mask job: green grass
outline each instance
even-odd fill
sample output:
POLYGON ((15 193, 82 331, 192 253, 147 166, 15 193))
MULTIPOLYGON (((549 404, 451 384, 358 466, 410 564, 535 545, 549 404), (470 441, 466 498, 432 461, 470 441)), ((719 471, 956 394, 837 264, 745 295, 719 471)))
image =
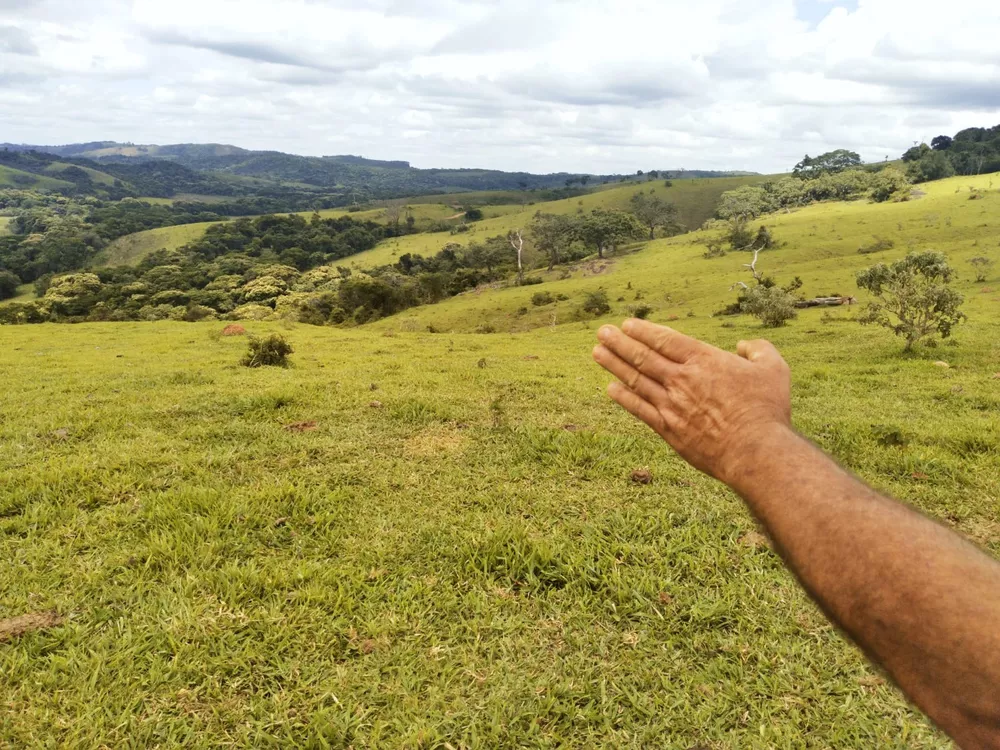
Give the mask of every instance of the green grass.
POLYGON ((0 235, 8 233, 9 224, 12 220, 13 217, 4 216, 0 216, 0 235))
MULTIPOLYGON (((764 218, 783 247, 760 255, 760 269, 785 284, 798 275, 805 281, 802 293, 810 297, 835 293, 861 297, 854 281, 855 272, 880 261, 899 258, 911 250, 930 249, 945 251, 960 274, 959 288, 968 296, 971 311, 986 316, 996 302, 995 284, 975 284, 967 259, 983 253, 1000 260, 1000 190, 990 189, 982 200, 968 201, 970 186, 986 191, 996 176, 954 178, 921 186, 926 195, 908 202, 878 205, 866 202, 826 203, 764 218), (872 255, 858 255, 859 246, 871 244, 875 235, 895 241, 894 249, 872 255)), ((569 279, 560 280, 563 271, 532 273, 547 280, 545 285, 467 293, 438 305, 416 308, 376 324, 381 327, 422 330, 431 325, 442 331, 471 332, 484 323, 499 331, 521 331, 545 325, 577 320, 585 293, 602 289, 611 297, 614 318, 627 315, 630 308, 640 303, 652 306, 654 320, 663 321, 672 316, 708 316, 736 298, 729 289, 737 280, 749 280, 749 274, 741 265, 750 261, 749 254, 731 253, 721 258, 704 260, 705 243, 719 232, 698 232, 645 244, 635 253, 577 266, 569 279), (570 297, 568 301, 534 308, 531 295, 542 290, 570 297)), ((431 252, 435 235, 419 235, 392 241, 350 260, 356 267, 393 261, 401 252, 431 252)), ((823 312, 816 310, 803 312, 801 325, 814 325, 823 312)), ((497 220, 490 231, 477 230, 480 237, 502 230, 502 220, 497 220)))
POLYGON ((124 265, 136 263, 149 254, 161 249, 173 250, 181 247, 202 237, 208 227, 219 222, 204 222, 192 224, 165 227, 136 233, 115 240, 96 257, 93 265, 100 266, 124 265))
POLYGON ((4 166, 0 166, 0 188, 14 188, 24 190, 58 190, 75 188, 73 183, 4 166))
MULTIPOLYGON (((598 321, 579 320, 514 335, 402 332, 431 322, 466 331, 482 320, 538 327, 553 307, 512 314, 535 290, 569 291, 568 321, 582 291, 603 285, 613 294, 643 292, 659 319, 725 348, 763 331, 748 318, 710 318, 746 257, 703 260, 697 236, 652 243, 594 276, 581 267, 572 280, 464 297, 354 330, 248 323, 252 333, 282 332, 296 348, 291 369, 239 368, 247 340, 219 337, 222 322, 0 327, 0 557, 0 619, 56 609, 66 623, 0 645, 0 747, 622 747, 719 748, 826 747, 944 748, 951 746, 828 625, 771 551, 748 542, 755 523, 733 493, 693 471, 605 397, 606 376, 589 360, 598 321), (652 470, 653 484, 637 486, 628 477, 639 466, 652 470)), ((949 343, 906 356, 890 333, 850 323, 851 310, 806 311, 788 327, 766 332, 793 365, 795 422, 804 433, 867 480, 1000 553, 1000 431, 996 379, 1000 350, 996 281, 975 285, 962 275, 970 320, 949 343)), ((783 280, 801 274, 809 291, 850 293, 853 268, 927 245, 948 251, 958 267, 970 253, 996 253, 999 194, 968 202, 967 178, 928 185, 922 200, 890 205, 828 204, 769 220, 786 246, 761 256, 763 267, 783 280), (896 249, 876 256, 857 256, 857 246, 877 232, 896 239, 896 249)))
POLYGON ((521 206, 513 205, 483 208, 488 220, 474 223, 470 232, 456 235, 445 233, 420 234, 387 240, 372 250, 352 256, 348 260, 350 266, 358 270, 395 263, 399 256, 406 253, 428 256, 436 254, 447 244, 454 243, 464 246, 510 230, 527 228, 538 211, 559 214, 586 214, 595 209, 613 210, 628 210, 631 197, 640 192, 651 193, 677 205, 680 220, 688 227, 699 227, 713 215, 721 194, 738 186, 763 180, 767 177, 740 177, 692 180, 676 180, 671 188, 665 188, 663 180, 605 188, 580 197, 521 206))
POLYGON ((15 303, 22 303, 29 302, 37 298, 36 297, 33 284, 25 284, 18 287, 16 296, 5 300, 0 300, 0 305, 15 303))
POLYGON ((56 162, 47 167, 45 172, 56 175, 71 167, 75 167, 81 169, 89 175, 94 183, 112 187, 116 179, 112 175, 87 167, 82 167, 75 165, 66 163, 56 162))
MULTIPOLYGON (((0 742, 20 747, 52 743, 74 746, 440 746, 778 747, 948 747, 824 620, 770 551, 738 543, 754 524, 735 496, 685 466, 602 395, 606 377, 588 360, 594 332, 571 327, 516 336, 377 335, 372 332, 258 325, 255 332, 282 331, 298 349, 294 369, 250 371, 236 366, 246 341, 217 338, 218 323, 45 326, 0 329, 5 382, 17 384, 0 394, 0 546, 10 565, 0 571, 0 617, 55 608, 68 617, 67 624, 2 646, 0 742), (654 484, 636 487, 627 477, 638 466, 651 468, 654 484), (315 421, 315 431, 289 432, 284 425, 315 421)), ((975 324, 942 353, 957 367, 943 372, 924 357, 902 358, 890 337, 833 324, 812 335, 801 322, 774 335, 794 367, 796 419, 803 430, 868 479, 1000 550, 994 498, 999 487, 995 387, 996 325, 975 324), (906 436, 904 448, 880 443, 886 424, 906 436)), ((716 321, 692 320, 682 327, 726 347, 757 332, 744 321, 724 331, 716 321)))

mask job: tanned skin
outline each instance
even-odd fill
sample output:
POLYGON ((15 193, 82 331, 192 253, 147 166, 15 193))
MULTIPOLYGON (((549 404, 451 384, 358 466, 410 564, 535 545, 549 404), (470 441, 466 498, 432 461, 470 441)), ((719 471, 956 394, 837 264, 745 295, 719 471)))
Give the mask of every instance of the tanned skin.
POLYGON ((938 726, 963 748, 1000 748, 1000 564, 961 537, 905 505, 877 493, 842 468, 791 428, 790 368, 769 341, 739 342, 737 356, 647 321, 627 320, 621 328, 601 327, 593 358, 619 380, 608 387, 610 397, 653 429, 690 464, 733 488, 765 527, 784 561, 827 616, 853 639, 938 726))

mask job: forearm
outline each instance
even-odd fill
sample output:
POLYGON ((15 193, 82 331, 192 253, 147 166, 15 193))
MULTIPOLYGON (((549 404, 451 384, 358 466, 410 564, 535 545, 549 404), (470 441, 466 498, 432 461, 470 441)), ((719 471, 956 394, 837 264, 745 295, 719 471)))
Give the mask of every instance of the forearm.
POLYGON ((792 430, 777 427, 763 432, 751 450, 726 470, 722 478, 742 496, 767 529, 783 557, 822 609, 880 664, 922 709, 964 746, 1000 747, 1000 565, 957 535, 903 505, 883 497, 850 475, 792 430))

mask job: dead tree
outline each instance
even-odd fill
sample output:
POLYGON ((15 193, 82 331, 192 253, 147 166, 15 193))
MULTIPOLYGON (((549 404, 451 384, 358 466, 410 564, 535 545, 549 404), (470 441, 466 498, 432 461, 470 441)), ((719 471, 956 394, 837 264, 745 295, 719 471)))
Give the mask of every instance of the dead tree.
POLYGON ((524 241, 520 229, 516 230, 512 230, 508 233, 507 238, 512 247, 517 252, 518 274, 518 284, 523 284, 523 272, 522 257, 524 241))
MULTIPOLYGON (((757 283, 760 284, 763 280, 763 273, 758 271, 756 267, 760 251, 760 248, 754 250, 754 254, 752 262, 749 264, 743 264, 743 267, 749 270, 757 283)), ((739 281, 729 288, 732 292, 735 288, 740 287, 745 290, 750 289, 743 281, 739 281)))

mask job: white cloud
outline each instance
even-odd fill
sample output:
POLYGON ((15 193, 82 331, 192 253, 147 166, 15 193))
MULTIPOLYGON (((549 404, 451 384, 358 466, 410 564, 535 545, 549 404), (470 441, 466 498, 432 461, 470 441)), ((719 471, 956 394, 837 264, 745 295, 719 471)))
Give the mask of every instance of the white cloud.
POLYGON ((946 9, 925 0, 642 0, 206 0, 0 0, 0 122, 5 140, 60 143, 106 139, 161 143, 207 141, 314 154, 351 152, 375 157, 408 159, 419 166, 485 166, 509 169, 631 172, 638 168, 728 168, 773 171, 787 169, 806 152, 849 146, 870 159, 894 157, 916 140, 1000 120, 1000 8, 994 0, 970 0, 946 9))

